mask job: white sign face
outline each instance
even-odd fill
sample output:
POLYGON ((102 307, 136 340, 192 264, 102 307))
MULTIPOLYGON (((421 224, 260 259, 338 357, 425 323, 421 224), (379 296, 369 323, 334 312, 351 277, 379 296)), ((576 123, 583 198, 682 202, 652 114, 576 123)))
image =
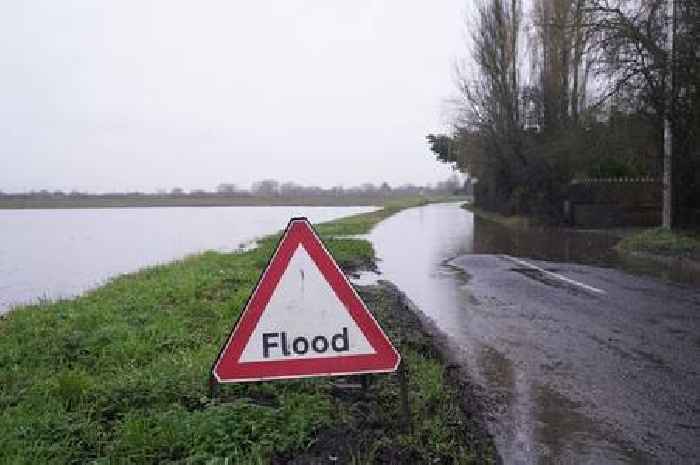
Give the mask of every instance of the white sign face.
POLYGON ((241 355, 240 362, 260 362, 280 360, 305 359, 375 354, 375 351, 348 311, 343 305, 304 247, 299 244, 296 248, 291 259, 241 355))

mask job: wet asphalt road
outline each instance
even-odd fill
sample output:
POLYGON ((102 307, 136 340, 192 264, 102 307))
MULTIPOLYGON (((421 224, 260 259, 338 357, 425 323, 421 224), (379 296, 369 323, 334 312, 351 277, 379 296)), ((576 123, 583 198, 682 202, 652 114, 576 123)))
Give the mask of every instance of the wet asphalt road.
POLYGON ((465 318, 459 330, 459 338, 469 338, 468 347, 478 349, 469 355, 486 385, 498 390, 504 382, 508 405, 501 420, 513 463, 546 463, 548 457, 566 463, 692 463, 700 458, 700 292, 622 273, 618 271, 578 265, 527 261, 554 274, 545 273, 500 256, 467 255, 449 262, 470 275, 461 290, 467 304, 462 307, 465 318), (561 280, 556 274, 572 281, 561 280))
POLYGON ((686 285, 675 284, 610 268, 529 258, 526 250, 519 250, 520 259, 505 253, 478 253, 490 231, 474 227, 474 216, 454 205, 442 204, 404 211, 377 226, 370 236, 378 255, 383 278, 395 282, 460 348, 465 366, 493 404, 491 427, 504 462, 516 464, 700 463, 700 289, 686 285))

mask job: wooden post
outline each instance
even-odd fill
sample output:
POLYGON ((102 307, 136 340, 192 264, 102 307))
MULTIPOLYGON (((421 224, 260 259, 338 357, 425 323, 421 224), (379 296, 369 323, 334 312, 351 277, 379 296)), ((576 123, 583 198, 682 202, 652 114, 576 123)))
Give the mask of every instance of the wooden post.
POLYGON ((674 208, 675 197, 674 186, 674 164, 672 135, 672 119, 674 108, 674 91, 673 86, 674 56, 675 0, 667 0, 666 5, 666 14, 667 18, 666 37, 667 46, 666 55, 666 63, 664 88, 665 92, 664 127, 663 183, 662 227, 669 230, 673 227, 676 220, 674 208))

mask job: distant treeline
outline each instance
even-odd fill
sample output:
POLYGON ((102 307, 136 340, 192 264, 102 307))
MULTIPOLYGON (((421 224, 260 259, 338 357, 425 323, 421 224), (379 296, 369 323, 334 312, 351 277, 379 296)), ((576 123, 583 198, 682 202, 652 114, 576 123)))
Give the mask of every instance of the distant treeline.
POLYGON ((56 198, 96 198, 150 197, 154 198, 171 197, 271 197, 358 196, 378 195, 385 196, 392 195, 399 196, 435 193, 439 194, 460 192, 466 187, 457 176, 452 176, 448 179, 432 185, 421 186, 410 184, 393 187, 385 182, 378 185, 367 183, 352 187, 336 186, 329 188, 324 188, 317 186, 307 186, 292 182, 282 182, 272 179, 266 179, 253 183, 250 189, 241 188, 232 183, 221 183, 212 191, 197 189, 187 191, 180 187, 175 187, 169 190, 160 189, 155 192, 142 192, 138 191, 102 193, 91 193, 74 190, 69 192, 43 189, 20 193, 4 193, 0 190, 0 197, 49 199, 56 198))
POLYGON ((135 192, 93 193, 74 191, 69 192, 42 190, 23 193, 0 194, 0 209, 122 208, 131 207, 208 206, 258 206, 289 205, 324 206, 379 205, 390 199, 424 196, 431 197, 468 193, 467 185, 460 183, 458 178, 455 176, 431 186, 404 185, 393 188, 387 183, 376 185, 367 183, 357 187, 346 188, 342 187, 324 188, 293 183, 282 183, 269 179, 254 183, 250 189, 239 189, 234 184, 222 183, 214 191, 198 190, 187 191, 178 187, 169 190, 160 190, 154 193, 135 192))

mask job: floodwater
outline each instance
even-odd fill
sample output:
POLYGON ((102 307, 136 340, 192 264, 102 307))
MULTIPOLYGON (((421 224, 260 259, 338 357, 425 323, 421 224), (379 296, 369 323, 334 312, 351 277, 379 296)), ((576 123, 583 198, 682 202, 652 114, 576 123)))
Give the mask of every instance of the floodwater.
POLYGON ((700 286, 700 273, 681 262, 673 266, 660 266, 657 262, 644 258, 618 254, 613 248, 620 240, 618 236, 603 232, 585 232, 568 229, 546 228, 530 228, 516 231, 468 213, 467 216, 473 230, 472 241, 468 247, 471 254, 505 254, 520 257, 558 262, 574 263, 614 268, 638 275, 646 275, 672 282, 700 286))
POLYGON ((171 261, 205 250, 233 251, 256 238, 283 229, 290 218, 296 216, 306 216, 313 222, 321 222, 353 214, 375 210, 375 207, 186 207, 152 208, 39 210, 0 210, 0 314, 16 304, 32 302, 38 299, 57 299, 76 295, 122 273, 135 271, 144 267, 171 261))
MULTIPOLYGON (((406 210, 380 223, 369 235, 379 258, 380 278, 394 282, 461 350, 461 359, 475 382, 483 388, 491 409, 490 426, 505 464, 601 464, 682 463, 695 452, 691 437, 698 427, 693 384, 697 377, 699 315, 696 311, 700 296, 693 288, 664 281, 698 282, 693 273, 675 272, 651 278, 642 275, 655 270, 620 259, 611 249, 618 239, 603 234, 556 230, 514 231, 477 217, 455 204, 437 204, 406 210), (589 296, 585 290, 543 285, 531 271, 508 263, 503 255, 522 257, 549 270, 561 272, 608 290, 604 297, 589 296)), ((373 278, 365 273, 358 282, 370 282, 373 278)))

